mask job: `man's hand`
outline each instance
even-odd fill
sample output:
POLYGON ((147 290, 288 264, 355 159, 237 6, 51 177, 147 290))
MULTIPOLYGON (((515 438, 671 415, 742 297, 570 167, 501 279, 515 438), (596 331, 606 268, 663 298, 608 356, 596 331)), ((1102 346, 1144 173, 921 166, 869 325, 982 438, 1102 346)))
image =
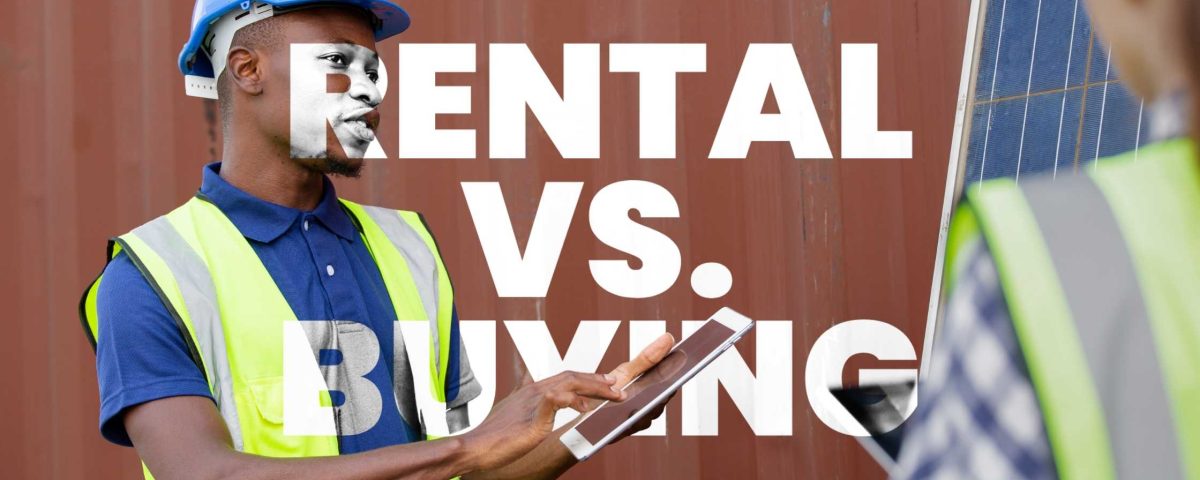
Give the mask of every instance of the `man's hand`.
POLYGON ((635 359, 624 363, 615 368, 610 374, 617 377, 618 384, 623 387, 650 368, 662 361, 675 345, 675 338, 669 333, 664 333, 657 338, 644 348, 635 359))
MULTIPOLYGON (((614 378, 615 386, 619 389, 623 388, 659 362, 670 352, 675 343, 674 336, 665 332, 648 345, 632 360, 621 364, 611 371, 608 375, 614 378)), ((593 409, 602 402, 588 402, 588 410, 593 409)))
MULTIPOLYGON (((670 352, 675 344, 674 337, 668 333, 664 333, 641 351, 637 357, 618 366, 609 375, 614 377, 617 387, 623 388, 652 367, 662 361, 670 352)), ((624 438, 649 427, 653 421, 663 414, 666 404, 673 398, 674 392, 666 400, 628 429, 620 434, 612 443, 619 441, 624 438)), ((597 405, 588 405, 594 409, 597 405)))
POLYGON ((620 400, 624 398, 618 387, 614 385, 616 377, 611 375, 589 374, 574 372, 565 372, 547 379, 521 387, 493 408, 492 412, 478 427, 462 436, 465 448, 472 456, 472 466, 477 469, 488 470, 509 464, 528 453, 545 440, 552 433, 555 415, 558 410, 569 407, 584 412, 605 400, 620 400))
MULTIPOLYGON (((500 462, 499 467, 475 472, 463 477, 473 480, 508 479, 532 479, 555 478, 575 464, 576 460, 559 440, 562 433, 573 427, 578 420, 548 435, 530 451, 508 462, 500 462)), ((613 389, 623 388, 647 370, 661 361, 671 350, 675 342, 671 334, 664 334, 650 344, 632 360, 620 365, 605 377, 611 379, 613 389)), ((651 421, 661 415, 666 403, 664 403, 620 436, 623 438, 648 427, 651 421)), ((602 403, 601 399, 576 396, 576 402, 571 407, 582 413, 594 409, 602 403)), ((549 427, 553 422, 552 412, 542 425, 549 427)), ((536 384, 530 384, 518 391, 525 389, 536 384)), ((497 409, 494 409, 492 415, 496 415, 497 409)), ((508 398, 501 405, 508 403, 508 398)), ((463 436, 471 435, 474 431, 463 436)))

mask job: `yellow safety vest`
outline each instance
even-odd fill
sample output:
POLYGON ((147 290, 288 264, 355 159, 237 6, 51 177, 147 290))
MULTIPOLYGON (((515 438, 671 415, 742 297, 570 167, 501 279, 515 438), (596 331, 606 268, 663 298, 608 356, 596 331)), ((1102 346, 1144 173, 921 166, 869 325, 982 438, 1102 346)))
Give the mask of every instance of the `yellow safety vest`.
MULTIPOLYGON (((283 434, 283 344, 284 324, 298 319, 248 241, 218 207, 197 196, 175 210, 110 241, 109 258, 124 250, 172 314, 194 361, 203 372, 237 450, 271 457, 301 457, 338 455, 337 436, 295 436, 283 434)), ((453 316, 453 289, 433 238, 418 213, 360 205, 341 199, 342 206, 352 218, 380 270, 397 318, 406 321, 430 322, 430 392, 436 401, 445 403, 445 396, 447 377, 453 316)), ((85 330, 94 348, 99 330, 95 299, 102 275, 86 289, 79 309, 85 330)))
MULTIPOLYGON (((1088 174, 1021 181, 999 179, 971 187, 952 224, 948 252, 951 266, 963 246, 982 238, 994 259, 1007 304, 1040 404, 1060 479, 1155 478, 1200 478, 1200 159, 1191 140, 1175 140, 1143 147, 1136 156, 1132 153, 1100 161, 1088 174)), ((948 285, 953 285, 953 268, 949 269, 948 285)))

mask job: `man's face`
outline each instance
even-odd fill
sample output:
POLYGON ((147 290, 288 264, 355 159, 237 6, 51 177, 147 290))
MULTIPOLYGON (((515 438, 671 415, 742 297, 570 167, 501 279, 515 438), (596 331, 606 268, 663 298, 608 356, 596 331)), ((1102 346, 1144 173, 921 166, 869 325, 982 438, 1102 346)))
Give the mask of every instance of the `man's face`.
POLYGON ((291 157, 296 158, 323 158, 328 156, 328 145, 340 143, 346 157, 361 159, 375 136, 374 129, 379 119, 374 107, 381 101, 381 91, 377 88, 379 61, 375 52, 361 45, 343 44, 293 44, 291 54, 291 71, 317 83, 303 87, 299 78, 292 81, 291 103, 293 119, 291 133, 291 157), (332 128, 333 138, 327 138, 326 120, 332 128))
POLYGON ((1186 5, 1197 0, 1087 0, 1086 4, 1089 15, 1096 31, 1109 46, 1113 65, 1119 73, 1122 81, 1138 96, 1152 100, 1165 93, 1164 89, 1179 85, 1166 85, 1177 78, 1163 78, 1171 73, 1171 67, 1187 60, 1176 56, 1188 50, 1183 39, 1187 38, 1186 32, 1194 27, 1186 5))
POLYGON ((1090 19, 1095 29, 1111 50, 1109 52, 1122 79, 1140 96, 1151 94, 1150 87, 1151 83, 1146 77, 1148 66, 1139 51, 1142 42, 1139 37, 1146 32, 1137 33, 1143 25, 1141 8, 1126 0, 1087 0, 1086 4, 1090 19))
POLYGON ((321 172, 356 176, 362 164, 362 158, 374 139, 380 116, 375 109, 382 99, 379 58, 376 53, 373 31, 362 13, 348 8, 325 7, 298 11, 281 15, 283 40, 271 55, 273 61, 269 62, 271 84, 264 89, 264 108, 259 116, 273 138, 287 142, 291 157, 308 169, 321 172), (293 82, 293 74, 302 75, 293 82), (318 83, 305 86, 305 81, 318 83))

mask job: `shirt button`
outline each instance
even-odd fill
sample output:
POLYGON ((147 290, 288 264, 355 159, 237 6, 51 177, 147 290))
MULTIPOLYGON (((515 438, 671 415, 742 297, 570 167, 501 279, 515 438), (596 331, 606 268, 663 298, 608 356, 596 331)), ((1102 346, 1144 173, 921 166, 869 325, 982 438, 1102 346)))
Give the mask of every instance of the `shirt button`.
POLYGON ((326 271, 327 275, 331 277, 334 276, 335 272, 334 267, 330 264, 326 266, 326 271))
POLYGON ((309 229, 309 222, 308 220, 304 220, 303 225, 303 229, 304 231, 308 231, 309 229))

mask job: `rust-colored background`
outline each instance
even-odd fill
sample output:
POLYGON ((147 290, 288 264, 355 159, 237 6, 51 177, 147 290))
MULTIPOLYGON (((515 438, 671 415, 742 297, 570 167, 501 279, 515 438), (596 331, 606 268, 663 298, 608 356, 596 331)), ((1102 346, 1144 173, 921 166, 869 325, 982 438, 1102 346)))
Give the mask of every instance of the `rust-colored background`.
MULTIPOLYGON (((561 79, 561 43, 700 42, 708 44, 708 73, 683 74, 679 83, 678 160, 637 160, 637 76, 607 73, 607 48, 602 48, 602 160, 562 160, 535 120, 530 123, 528 160, 382 160, 371 163, 360 181, 339 181, 339 192, 350 199, 424 212, 430 219, 454 277, 463 319, 546 319, 562 350, 581 319, 664 319, 677 335, 682 319, 701 319, 726 304, 759 319, 789 319, 794 323, 794 435, 755 438, 725 393, 720 400, 720 437, 680 437, 677 404, 670 409, 670 437, 628 439, 570 472, 572 478, 880 478, 882 473, 852 439, 829 430, 811 412, 803 388, 804 361, 814 340, 833 323, 864 317, 886 321, 903 329, 921 351, 969 1, 753 0, 431 1, 405 2, 415 21, 404 42, 478 43, 478 74, 443 75, 440 82, 473 86, 473 114, 440 119, 442 127, 477 128, 481 152, 487 146, 487 42, 527 42, 552 79, 561 79), (838 151, 839 45, 850 42, 879 43, 881 130, 913 130, 914 160, 794 160, 786 144, 754 144, 748 160, 708 160, 706 155, 749 42, 793 42, 835 155, 838 151), (682 218, 646 221, 675 240, 683 253, 683 273, 670 291, 646 301, 619 299, 598 288, 587 270, 587 260, 624 256, 596 241, 588 228, 587 206, 596 189, 623 179, 645 179, 668 187, 680 204, 682 218), (587 182, 547 299, 497 299, 458 181, 500 180, 522 246, 545 181, 587 182), (723 299, 707 300, 692 294, 688 280, 692 267, 707 261, 720 261, 733 271, 734 289, 723 299)), ((184 201, 198 187, 200 167, 220 156, 214 106, 185 96, 175 59, 186 36, 193 2, 186 0, 33 1, 0 0, 0 135, 7 159, 0 185, 0 202, 7 213, 0 274, 5 336, 0 361, 8 374, 0 404, 0 469, 7 478, 132 478, 141 474, 133 451, 108 444, 99 437, 93 355, 80 329, 75 310, 80 290, 103 266, 105 238, 122 233, 184 201)), ((505 330, 498 327, 498 371, 501 393, 509 390, 521 366, 505 330)), ((396 155, 395 88, 383 110, 385 151, 396 155)), ((627 327, 621 327, 602 369, 626 356, 627 327)), ((396 69, 396 39, 380 46, 386 63, 396 69)), ((753 369, 753 338, 738 347, 753 369)), ((869 367, 872 360, 855 359, 850 368, 869 367)))

